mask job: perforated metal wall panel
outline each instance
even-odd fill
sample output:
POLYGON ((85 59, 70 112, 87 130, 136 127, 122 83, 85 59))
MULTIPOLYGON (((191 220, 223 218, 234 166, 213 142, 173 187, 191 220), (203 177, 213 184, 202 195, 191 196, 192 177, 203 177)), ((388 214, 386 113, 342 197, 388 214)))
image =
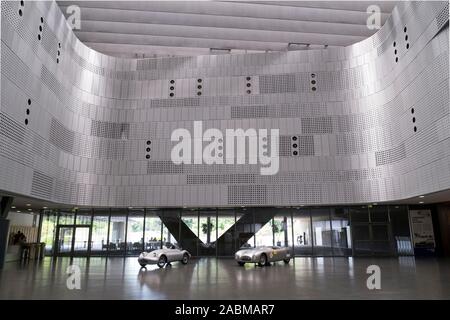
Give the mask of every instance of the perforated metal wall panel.
POLYGON ((372 37, 348 47, 319 50, 131 60, 110 57, 94 51, 79 41, 68 26, 57 4, 49 1, 1 1, 1 73, 0 146, 0 190, 70 205, 171 207, 184 206, 271 206, 349 204, 399 200, 450 188, 449 32, 448 27, 448 1, 403 2, 396 7, 384 26, 372 37), (171 151, 176 142, 171 141, 171 133, 178 128, 185 128, 192 132, 194 120, 202 120, 203 129, 216 128, 225 133, 227 129, 279 129, 279 172, 274 175, 261 175, 259 164, 174 164, 171 160, 171 151))

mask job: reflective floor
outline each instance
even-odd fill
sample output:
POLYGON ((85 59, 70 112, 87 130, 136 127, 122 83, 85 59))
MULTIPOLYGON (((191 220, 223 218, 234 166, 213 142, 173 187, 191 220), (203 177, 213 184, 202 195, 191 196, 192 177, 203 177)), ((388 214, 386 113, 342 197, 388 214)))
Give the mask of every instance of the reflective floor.
POLYGON ((252 265, 240 267, 231 259, 220 259, 210 258, 194 259, 187 265, 176 263, 163 269, 153 266, 141 270, 135 258, 76 258, 71 262, 70 258, 46 259, 41 262, 31 262, 27 264, 7 263, 0 273, 0 299, 401 299, 405 298, 418 299, 450 299, 450 260, 418 259, 411 257, 401 258, 297 258, 288 265, 279 262, 263 268, 252 265), (366 285, 367 277, 366 268, 373 263, 381 267, 381 290, 369 290, 366 285), (78 265, 81 271, 81 289, 68 290, 66 283, 68 276, 65 272, 71 263, 78 265))

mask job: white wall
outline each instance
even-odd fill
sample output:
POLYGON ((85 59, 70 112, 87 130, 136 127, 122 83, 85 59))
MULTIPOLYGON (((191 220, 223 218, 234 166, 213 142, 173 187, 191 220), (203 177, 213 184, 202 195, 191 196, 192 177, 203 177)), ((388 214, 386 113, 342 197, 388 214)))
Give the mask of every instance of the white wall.
POLYGON ((34 226, 38 226, 39 217, 37 215, 35 221, 35 225, 33 225, 33 222, 35 215, 26 213, 9 212, 8 217, 7 219, 10 220, 10 226, 26 226, 30 227, 34 226))

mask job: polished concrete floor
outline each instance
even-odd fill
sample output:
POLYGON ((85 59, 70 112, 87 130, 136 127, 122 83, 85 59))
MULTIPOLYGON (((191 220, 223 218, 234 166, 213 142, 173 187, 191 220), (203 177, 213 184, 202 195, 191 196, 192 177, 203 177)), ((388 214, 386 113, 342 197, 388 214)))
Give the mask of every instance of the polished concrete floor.
POLYGON ((194 259, 187 265, 173 263, 171 267, 160 269, 154 265, 141 270, 135 258, 73 258, 59 258, 55 261, 48 257, 43 261, 24 264, 13 262, 6 263, 4 269, 0 271, 0 299, 405 299, 450 299, 450 260, 416 259, 412 257, 401 258, 297 258, 288 265, 277 263, 262 268, 251 265, 240 267, 231 259, 222 259, 208 258, 194 259), (381 268, 381 290, 369 290, 366 285, 367 277, 366 268, 374 263, 381 268), (67 268, 71 263, 79 266, 81 271, 81 289, 69 290, 66 285, 67 279, 67 268))

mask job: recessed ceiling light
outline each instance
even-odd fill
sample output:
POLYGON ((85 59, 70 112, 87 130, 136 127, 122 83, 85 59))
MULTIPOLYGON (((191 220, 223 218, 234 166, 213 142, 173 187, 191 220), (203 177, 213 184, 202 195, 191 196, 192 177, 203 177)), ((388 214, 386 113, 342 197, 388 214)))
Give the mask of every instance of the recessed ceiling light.
POLYGON ((12 206, 11 209, 15 209, 16 207, 17 206, 12 206))
POLYGON ((133 207, 128 207, 128 209, 133 209, 133 207))
POLYGON ((424 198, 424 196, 422 195, 420 196, 418 197, 420 198, 424 198))
POLYGON ((423 204, 425 202, 421 201, 420 200, 419 204, 423 204))
POLYGON ((26 203, 26 206, 30 206, 32 205, 28 203, 27 205, 26 203))
POLYGON ((32 211, 32 209, 30 208, 26 209, 29 211, 32 211))
POLYGON ((18 210, 17 209, 17 213, 20 213, 22 211, 18 210))
POLYGON ((43 209, 47 209, 46 205, 45 207, 44 205, 43 209))

